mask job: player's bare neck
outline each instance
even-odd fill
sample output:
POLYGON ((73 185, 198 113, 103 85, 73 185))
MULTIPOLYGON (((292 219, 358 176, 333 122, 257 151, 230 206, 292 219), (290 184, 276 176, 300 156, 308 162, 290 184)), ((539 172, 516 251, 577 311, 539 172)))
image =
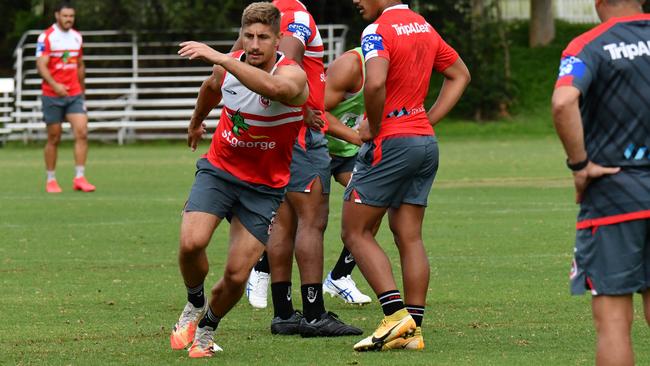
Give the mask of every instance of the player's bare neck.
POLYGON ((612 6, 604 13, 604 17, 603 22, 605 22, 612 18, 626 17, 638 15, 643 13, 643 9, 639 6, 629 5, 621 5, 619 6, 612 6))

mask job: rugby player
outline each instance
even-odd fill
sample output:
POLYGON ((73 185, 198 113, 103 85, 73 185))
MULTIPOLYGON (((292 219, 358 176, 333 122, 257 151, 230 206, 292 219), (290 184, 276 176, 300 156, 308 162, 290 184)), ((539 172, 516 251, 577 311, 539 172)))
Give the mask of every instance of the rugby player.
POLYGON ((207 155, 198 160, 196 178, 184 210, 180 234, 179 265, 187 291, 187 303, 171 333, 170 340, 172 349, 183 349, 191 343, 189 357, 209 357, 221 349, 214 343, 214 333, 220 321, 242 296, 249 272, 262 253, 268 240, 274 218, 282 200, 289 178, 293 145, 303 123, 303 105, 308 97, 307 77, 304 71, 276 49, 280 41, 280 11, 269 2, 252 3, 244 10, 240 35, 244 50, 224 55, 199 42, 181 42, 180 56, 192 59, 201 59, 215 66, 213 73, 202 85, 188 130, 188 145, 195 150, 205 130, 204 119, 223 100, 222 114, 207 155), (203 283, 208 271, 207 247, 214 231, 224 217, 230 221, 230 236, 228 253, 223 276, 212 288, 210 302, 205 301, 203 283))
POLYGON ((89 183, 85 177, 85 166, 88 152, 87 133, 87 127, 88 121, 84 102, 85 82, 85 68, 82 56, 82 37, 80 33, 72 28, 75 20, 75 9, 69 2, 63 1, 55 9, 55 16, 56 22, 38 37, 36 52, 36 64, 38 71, 42 78, 42 101, 43 119, 46 125, 47 135, 47 142, 44 149, 44 157, 47 175, 46 186, 46 193, 60 193, 62 190, 56 179, 55 171, 56 167, 58 147, 62 133, 62 123, 65 119, 70 123, 74 136, 75 177, 72 184, 73 190, 87 192, 95 191, 95 186, 89 183))
MULTIPOLYGON (((361 49, 357 48, 345 53, 331 63, 326 74, 325 101, 325 113, 329 126, 326 137, 328 142, 328 149, 331 157, 330 168, 330 175, 342 185, 346 186, 350 178, 354 165, 358 148, 362 143, 357 131, 364 114, 363 91, 363 85, 365 77, 365 71, 361 49)), ((349 251, 344 247, 334 267, 328 274, 323 284, 323 291, 337 297, 350 304, 366 304, 371 302, 371 298, 361 292, 350 275, 357 264, 349 251)), ((270 274, 267 256, 264 254, 251 273, 247 284, 246 293, 250 304, 257 308, 265 308, 267 304, 267 291, 270 274)), ((306 121, 307 125, 316 125, 319 123, 306 121)), ((317 114, 311 114, 311 118, 318 118, 317 114)))
POLYGON ((634 357, 630 333, 634 315, 632 294, 639 292, 643 297, 646 322, 650 323, 650 189, 650 32, 650 15, 642 13, 643 0, 595 0, 595 7, 602 24, 574 39, 563 52, 559 74, 552 100, 554 124, 567 155, 567 166, 572 171, 576 190, 576 202, 580 204, 573 263, 570 279, 572 294, 577 295, 590 291, 593 318, 597 336, 596 365, 634 365, 634 357))
POLYGON ((365 20, 374 21, 362 33, 362 48, 365 57, 366 75, 364 94, 367 118, 360 127, 360 136, 364 143, 359 151, 352 178, 345 191, 342 215, 342 238, 346 246, 352 253, 361 271, 379 299, 385 317, 372 335, 358 342, 353 348, 358 351, 377 350, 398 348, 413 349, 424 349, 421 329, 429 280, 429 266, 421 235, 422 224, 427 200, 438 166, 438 148, 433 128, 456 104, 470 80, 469 71, 458 55, 421 16, 400 1, 392 0, 352 0, 365 20), (388 210, 389 225, 400 254, 406 306, 397 288, 389 259, 374 238, 374 229, 378 224, 388 210), (427 112, 424 103, 433 70, 442 74, 445 79, 436 102, 427 112))
MULTIPOLYGON (((304 337, 339 336, 363 334, 360 329, 343 323, 336 314, 325 310, 322 291, 323 263, 323 242, 329 209, 328 200, 330 189, 329 156, 323 128, 313 128, 303 125, 294 146, 291 167, 291 178, 288 186, 286 199, 280 207, 267 250, 271 273, 271 285, 274 314, 271 324, 271 333, 276 334, 299 334, 304 337), (303 313, 296 311, 291 300, 291 276, 294 251, 300 274, 303 313)), ((302 65, 307 75, 310 95, 305 108, 306 114, 315 113, 322 116, 324 109, 324 98, 325 78, 323 60, 323 42, 313 18, 304 5, 299 0, 276 0, 272 2, 282 13, 282 38, 278 49, 302 65)))

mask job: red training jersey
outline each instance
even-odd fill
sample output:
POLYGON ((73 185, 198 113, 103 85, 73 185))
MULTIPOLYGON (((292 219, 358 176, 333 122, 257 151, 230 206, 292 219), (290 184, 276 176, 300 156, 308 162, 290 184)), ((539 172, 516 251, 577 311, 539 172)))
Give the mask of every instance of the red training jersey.
MULTIPOLYGON (((314 110, 324 112, 325 76, 323 59, 324 53, 324 46, 320 33, 312 16, 301 2, 297 0, 276 0, 272 2, 280 11, 282 15, 281 20, 281 30, 284 36, 291 36, 299 40, 303 45, 305 49, 302 65, 308 79, 309 97, 306 106, 314 110)), ((300 131, 302 137, 304 131, 300 131)))
MULTIPOLYGON (((223 107, 218 127, 213 136, 207 157, 213 165, 246 182, 265 185, 275 188, 282 188, 289 183, 293 146, 303 121, 302 106, 290 106, 267 98, 250 90, 231 74, 226 72, 221 86, 223 107)), ((271 73, 275 72, 277 68, 296 64, 278 52, 278 59, 271 73)), ((243 61, 244 51, 237 51, 230 56, 243 61)))
MULTIPOLYGON (((39 35, 36 50, 36 57, 49 56, 48 69, 54 80, 58 83, 62 84, 68 88, 68 95, 73 96, 83 93, 78 77, 78 63, 82 56, 82 37, 80 33, 73 29, 66 31, 61 30, 57 24, 54 24, 44 32, 39 35)), ((44 96, 56 97, 58 96, 47 82, 43 81, 42 86, 42 91, 44 96)))
POLYGON ((433 130, 427 118, 424 102, 429 89, 430 78, 433 70, 441 72, 456 62, 459 56, 455 50, 446 43, 429 23, 423 17, 409 9, 407 5, 401 4, 387 8, 377 20, 366 28, 362 35, 362 48, 366 62, 375 57, 382 57, 390 61, 386 82, 386 99, 378 138, 398 134, 433 135, 433 130))

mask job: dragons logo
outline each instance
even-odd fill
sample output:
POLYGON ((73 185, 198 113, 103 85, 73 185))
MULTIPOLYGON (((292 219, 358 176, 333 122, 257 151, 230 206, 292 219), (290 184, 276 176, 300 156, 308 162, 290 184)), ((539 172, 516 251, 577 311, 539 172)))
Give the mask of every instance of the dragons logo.
POLYGON ((250 126, 249 125, 245 123, 245 121, 244 117, 240 114, 240 110, 238 110, 232 115, 231 120, 233 122, 233 126, 232 131, 237 137, 241 136, 241 132, 243 131, 247 131, 248 130, 250 126))

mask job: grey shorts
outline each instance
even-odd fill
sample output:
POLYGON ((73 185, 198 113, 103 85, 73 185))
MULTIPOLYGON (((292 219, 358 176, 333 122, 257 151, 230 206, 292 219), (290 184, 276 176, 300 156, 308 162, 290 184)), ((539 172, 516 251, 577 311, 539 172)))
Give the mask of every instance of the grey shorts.
POLYGON ((576 236, 576 244, 570 278, 571 294, 580 295, 588 291, 595 295, 624 295, 644 291, 650 288, 650 219, 641 219, 586 229, 578 230, 576 236))
POLYGON ((335 176, 342 173, 348 173, 353 171, 357 156, 357 154, 349 157, 340 157, 342 156, 331 155, 330 171, 332 176, 335 176))
POLYGON ((290 168, 291 174, 289 185, 287 187, 287 191, 292 192, 311 192, 311 188, 316 178, 320 178, 323 190, 322 194, 329 194, 330 190, 330 158, 327 147, 327 141, 324 134, 307 129, 304 146, 299 142, 294 143, 292 161, 290 168))
POLYGON ((346 188, 344 195, 344 200, 354 200, 354 202, 379 207, 390 207, 397 208, 403 203, 423 206, 427 206, 427 199, 437 172, 439 156, 437 140, 434 136, 396 136, 381 140, 377 146, 374 142, 366 143, 360 148, 350 183, 346 188))
POLYGON ((43 119, 46 124, 59 123, 63 122, 65 120, 65 116, 69 114, 86 114, 87 112, 84 101, 83 93, 78 95, 65 97, 57 97, 41 96, 42 103, 43 119))
POLYGON ((283 199, 285 190, 247 183, 214 166, 206 158, 200 158, 196 164, 197 170, 194 183, 184 210, 186 212, 202 212, 215 215, 220 218, 226 218, 229 222, 235 215, 247 230, 263 244, 266 245, 271 231, 273 221, 277 211, 283 199))

